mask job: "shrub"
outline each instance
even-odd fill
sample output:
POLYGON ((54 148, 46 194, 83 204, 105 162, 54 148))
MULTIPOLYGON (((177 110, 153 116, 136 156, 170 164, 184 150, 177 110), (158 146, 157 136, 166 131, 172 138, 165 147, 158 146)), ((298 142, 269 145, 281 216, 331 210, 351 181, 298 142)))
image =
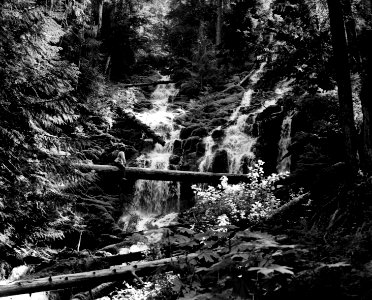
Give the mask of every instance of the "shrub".
POLYGON ((249 168, 248 178, 250 179, 250 183, 241 183, 233 185, 229 184, 226 177, 221 177, 221 183, 216 187, 211 186, 203 187, 192 185, 196 198, 196 205, 185 214, 194 218, 197 224, 212 225, 225 225, 227 224, 238 225, 246 223, 253 224, 258 222, 268 217, 280 204, 280 200, 276 198, 273 192, 277 181, 282 178, 287 176, 287 173, 275 174, 268 176, 264 176, 263 166, 264 162, 258 159, 258 162, 249 168))

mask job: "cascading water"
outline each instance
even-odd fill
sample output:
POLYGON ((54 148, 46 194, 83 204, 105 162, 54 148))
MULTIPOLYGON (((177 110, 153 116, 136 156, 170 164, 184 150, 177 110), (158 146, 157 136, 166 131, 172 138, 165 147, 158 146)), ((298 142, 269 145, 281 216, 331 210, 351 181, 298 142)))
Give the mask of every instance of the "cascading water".
POLYGON ((289 154, 288 156, 288 147, 290 146, 291 142, 291 129, 293 114, 291 113, 284 118, 281 128, 281 136, 278 145, 279 150, 277 162, 277 172, 280 173, 285 172, 289 172, 290 170, 291 162, 291 158, 289 154))
POLYGON ((211 166, 217 150, 223 150, 227 152, 228 158, 228 173, 244 173, 247 171, 247 167, 255 157, 255 156, 252 150, 256 142, 257 138, 252 133, 252 129, 258 114, 262 112, 268 107, 276 104, 277 100, 290 89, 288 86, 293 80, 282 82, 279 85, 275 90, 275 93, 272 99, 266 101, 258 108, 253 110, 248 114, 242 114, 243 111, 250 106, 255 84, 256 84, 262 75, 265 63, 262 63, 259 69, 254 72, 253 73, 250 78, 251 87, 244 93, 241 103, 235 110, 231 116, 229 121, 234 123, 224 130, 225 134, 223 139, 219 141, 215 141, 211 136, 204 138, 204 142, 206 146, 206 152, 204 156, 201 160, 199 166, 199 171, 211 171, 211 166))
POLYGON ((256 143, 256 138, 245 133, 247 124, 248 115, 241 114, 242 108, 251 106, 251 99, 254 91, 253 87, 259 79, 265 65, 265 63, 262 63, 259 69, 252 73, 250 80, 252 87, 245 92, 241 102, 230 117, 230 122, 234 123, 225 129, 225 136, 223 140, 217 143, 209 136, 204 139, 204 143, 206 144, 206 152, 199 165, 199 171, 209 171, 216 151, 218 149, 227 151, 228 156, 228 173, 240 173, 242 162, 251 160, 255 157, 252 151, 252 146, 256 143))
MULTIPOLYGON (((151 97, 153 108, 147 111, 139 113, 135 113, 136 117, 144 123, 151 127, 158 135, 164 137, 165 145, 156 144, 154 148, 151 152, 143 154, 136 159, 139 167, 154 169, 168 169, 169 163, 169 159, 172 153, 174 140, 179 136, 180 129, 177 128, 173 122, 174 117, 184 112, 180 109, 171 111, 167 110, 169 97, 175 96, 178 91, 173 84, 164 84, 157 86, 151 97)), ((137 230, 143 230, 146 223, 158 215, 162 215, 171 212, 178 212, 179 208, 179 184, 165 181, 137 180, 135 187, 133 203, 134 210, 131 212, 139 216, 139 220, 137 224, 137 230)), ((122 217, 122 222, 128 224, 129 216, 127 215, 122 217)), ((161 80, 165 81, 170 79, 164 75, 161 80)))
MULTIPOLYGON (((3 300, 47 300, 49 299, 48 292, 35 292, 37 293, 27 294, 21 294, 12 296, 2 297, 0 298, 3 300)), ((7 280, 1 281, 0 282, 0 288, 1 290, 1 285, 6 285, 10 283, 20 279, 25 275, 27 274, 31 267, 26 265, 22 265, 17 267, 16 267, 12 270, 11 274, 7 280)))

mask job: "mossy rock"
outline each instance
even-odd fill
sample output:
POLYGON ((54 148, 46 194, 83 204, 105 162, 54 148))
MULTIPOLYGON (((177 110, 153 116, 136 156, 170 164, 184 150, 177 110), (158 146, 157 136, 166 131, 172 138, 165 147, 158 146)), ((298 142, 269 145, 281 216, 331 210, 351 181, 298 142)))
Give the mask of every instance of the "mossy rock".
POLYGON ((213 131, 211 136, 213 140, 218 141, 222 140, 225 136, 225 131, 221 129, 217 129, 213 131))
POLYGON ((173 154, 176 155, 181 156, 182 154, 182 141, 177 139, 173 143, 173 154))
POLYGON ((281 113, 282 111, 282 107, 278 105, 272 105, 270 106, 269 106, 265 109, 259 114, 257 116, 256 120, 259 121, 267 119, 271 117, 272 117, 272 115, 281 113))
POLYGON ((202 126, 198 125, 190 125, 192 126, 188 126, 181 129, 180 134, 180 139, 184 140, 190 137, 192 132, 196 129, 200 128, 202 126))
POLYGON ((215 127, 221 126, 225 125, 228 121, 227 119, 223 118, 213 118, 210 123, 210 126, 215 127))
POLYGON ((197 156, 201 157, 202 156, 205 154, 206 148, 205 143, 201 142, 199 142, 196 146, 196 152, 197 156))
POLYGON ((202 138, 208 136, 208 132, 207 128, 203 127, 199 128, 198 128, 192 131, 190 136, 197 136, 202 138))
POLYGON ((215 101, 215 104, 221 106, 225 106, 230 104, 234 104, 239 105, 242 99, 243 95, 243 94, 241 91, 240 93, 236 93, 227 97, 226 96, 222 96, 221 99, 215 101))
POLYGON ((180 156, 176 155, 171 155, 169 159, 169 163, 173 165, 177 165, 180 161, 181 157, 180 159, 180 156))
POLYGON ((182 95, 185 95, 189 97, 195 97, 199 94, 200 90, 198 85, 196 82, 192 81, 189 81, 182 84, 181 85, 179 89, 179 93, 182 95))
POLYGON ((153 108, 153 103, 151 101, 147 100, 143 100, 138 102, 133 105, 134 111, 139 112, 141 112, 145 110, 149 110, 153 108))
POLYGON ((196 152, 196 147, 198 143, 202 141, 203 140, 199 137, 195 136, 191 137, 189 137, 189 138, 183 141, 182 146, 184 152, 187 153, 196 152))
POLYGON ((213 159, 211 167, 213 173, 228 173, 229 171, 229 160, 227 151, 224 149, 220 149, 216 151, 214 156, 213 159))

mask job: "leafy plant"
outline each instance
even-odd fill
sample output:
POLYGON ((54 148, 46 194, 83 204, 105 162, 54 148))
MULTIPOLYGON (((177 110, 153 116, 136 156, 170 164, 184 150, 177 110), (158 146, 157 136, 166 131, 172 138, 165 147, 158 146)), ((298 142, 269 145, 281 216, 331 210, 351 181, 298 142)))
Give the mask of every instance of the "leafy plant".
POLYGON ((275 188, 275 183, 281 178, 287 176, 287 174, 275 174, 265 177, 264 172, 262 167, 264 162, 260 160, 249 169, 248 178, 250 179, 250 183, 242 183, 234 185, 230 185, 226 177, 221 177, 221 183, 217 187, 209 186, 205 188, 199 187, 195 185, 192 186, 196 197, 196 205, 186 213, 187 218, 193 218, 196 225, 208 226, 211 225, 219 225, 221 226, 230 224, 235 225, 244 224, 253 224, 263 220, 269 216, 271 212, 279 206, 280 200, 276 198, 273 192, 275 188))

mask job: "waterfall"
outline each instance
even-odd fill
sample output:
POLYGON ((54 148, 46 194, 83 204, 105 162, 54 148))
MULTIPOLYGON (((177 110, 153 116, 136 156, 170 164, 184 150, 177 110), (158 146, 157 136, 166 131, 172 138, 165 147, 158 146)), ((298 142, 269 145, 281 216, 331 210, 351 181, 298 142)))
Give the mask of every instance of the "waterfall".
POLYGON ((251 147, 257 142, 255 137, 245 134, 248 129, 249 125, 247 121, 250 115, 255 115, 255 113, 245 115, 241 113, 242 108, 250 107, 252 96, 254 92, 253 88, 260 78, 266 63, 264 61, 258 69, 250 74, 250 83, 252 87, 247 90, 244 94, 240 104, 234 111, 230 117, 230 121, 234 123, 225 129, 225 136, 222 141, 217 143, 209 136, 203 139, 206 146, 206 152, 199 165, 199 171, 209 171, 214 158, 215 152, 218 149, 227 151, 228 156, 228 173, 240 173, 244 171, 243 166, 255 158, 251 147))
MULTIPOLYGON (((1 297, 2 300, 48 300, 49 298, 48 296, 49 292, 35 292, 37 293, 23 294, 15 295, 11 296, 1 297)), ((12 269, 11 273, 8 279, 6 280, 0 281, 0 290, 2 285, 6 285, 17 280, 19 280, 29 272, 30 268, 30 266, 22 265, 12 269)))
MULTIPOLYGON (((230 117, 231 125, 224 129, 225 134, 223 140, 217 141, 213 141, 211 135, 203 139, 206 146, 206 152, 204 156, 200 161, 199 166, 199 171, 211 171, 211 167, 217 150, 223 150, 227 152, 228 158, 228 173, 246 173, 250 164, 255 158, 253 148, 257 140, 257 133, 253 135, 253 128, 255 124, 256 117, 268 107, 276 104, 278 99, 291 89, 289 86, 293 81, 292 79, 279 82, 275 89, 273 96, 267 100, 261 102, 261 106, 253 110, 247 114, 241 114, 245 109, 251 105, 255 85, 259 80, 262 75, 265 63, 262 63, 259 69, 250 74, 250 88, 244 94, 240 104, 234 111, 230 117)), ((258 124, 257 125, 259 135, 259 129, 258 124)))
POLYGON ((291 142, 291 129, 293 114, 291 113, 286 116, 283 121, 281 128, 281 134, 278 146, 277 172, 280 173, 285 172, 289 172, 290 170, 291 163, 291 159, 290 155, 286 156, 288 153, 288 147, 290 146, 291 142))
MULTIPOLYGON (((153 108, 149 110, 139 113, 135 113, 135 116, 144 123, 151 127, 157 135, 164 137, 165 145, 156 144, 153 150, 148 153, 143 154, 137 158, 137 165, 142 168, 159 169, 168 169, 169 165, 169 159, 172 154, 174 140, 178 138, 180 130, 173 122, 174 117, 185 112, 179 109, 172 111, 168 109, 168 97, 175 96, 178 91, 173 84, 163 84, 157 86, 151 97, 153 108)), ((133 209, 129 214, 123 215, 121 219, 122 223, 128 225, 131 215, 135 214, 138 218, 138 223, 137 230, 141 230, 145 228, 145 223, 148 222, 156 216, 172 212, 178 212, 179 208, 179 183, 175 183, 166 181, 140 180, 136 181, 134 196, 132 205, 133 209)), ((161 80, 165 81, 170 79, 164 75, 161 80)))

